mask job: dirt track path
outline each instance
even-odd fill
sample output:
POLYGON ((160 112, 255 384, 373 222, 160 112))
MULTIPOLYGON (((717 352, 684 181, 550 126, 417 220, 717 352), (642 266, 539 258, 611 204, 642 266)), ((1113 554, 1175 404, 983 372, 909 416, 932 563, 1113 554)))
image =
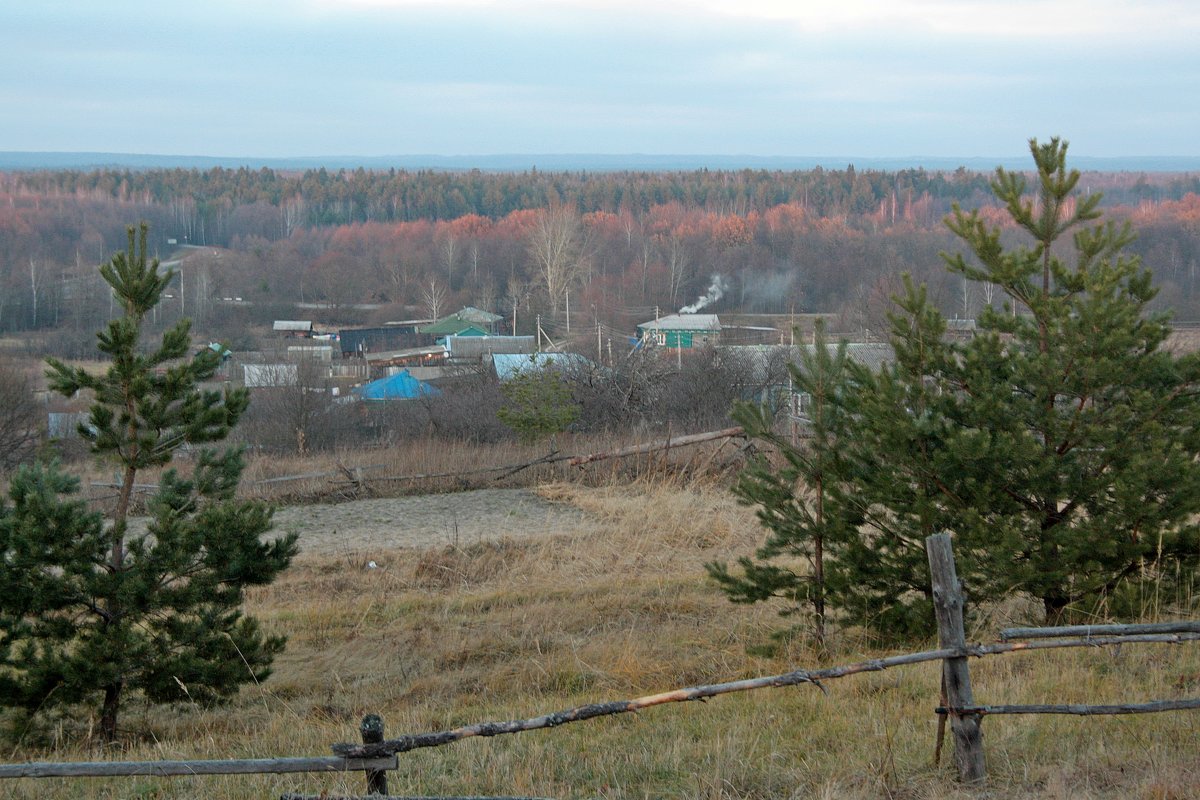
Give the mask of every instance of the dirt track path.
POLYGON ((525 489, 487 489, 456 493, 361 500, 329 505, 299 505, 280 508, 275 517, 276 531, 300 533, 301 553, 352 554, 370 558, 371 552, 399 548, 436 546, 456 543, 464 545, 487 539, 539 537, 591 528, 598 524, 582 512, 569 506, 546 501, 533 492, 525 489))

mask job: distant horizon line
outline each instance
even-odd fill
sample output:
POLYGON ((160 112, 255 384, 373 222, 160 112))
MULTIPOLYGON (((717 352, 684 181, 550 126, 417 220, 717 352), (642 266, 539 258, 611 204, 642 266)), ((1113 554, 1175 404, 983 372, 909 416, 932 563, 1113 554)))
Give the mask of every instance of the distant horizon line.
MULTIPOLYGON (((580 153, 496 153, 483 155, 401 154, 377 156, 341 155, 296 156, 221 156, 85 151, 0 151, 0 171, 121 168, 134 169, 178 168, 253 168, 290 169, 345 168, 468 171, 474 169, 499 172, 530 171, 629 171, 771 169, 777 170, 866 168, 887 170, 908 169, 990 171, 998 166, 1016 170, 1032 169, 1029 154, 1002 156, 856 156, 844 155, 822 156, 723 154, 580 153)), ((1114 172, 1200 172, 1200 156, 1100 156, 1072 155, 1068 161, 1079 170, 1114 172)))

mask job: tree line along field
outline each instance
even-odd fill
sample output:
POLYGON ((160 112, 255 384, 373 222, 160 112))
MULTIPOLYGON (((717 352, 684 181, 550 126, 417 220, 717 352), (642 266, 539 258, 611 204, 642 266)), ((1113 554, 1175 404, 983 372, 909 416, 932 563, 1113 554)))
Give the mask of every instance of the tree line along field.
MULTIPOLYGON (((636 324, 691 303, 720 276, 729 291, 707 312, 840 313, 847 330, 881 329, 882 311, 904 271, 929 285, 938 306, 950 316, 975 317, 989 298, 946 273, 937 254, 955 245, 942 220, 954 204, 990 209, 990 221, 1005 224, 979 172, 857 171, 852 169, 787 172, 587 173, 310 172, 295 174, 266 170, 176 170, 9 173, 0 178, 0 331, 55 331, 64 351, 111 313, 94 268, 121 244, 125 224, 142 218, 151 224, 151 246, 165 260, 186 256, 180 282, 160 311, 165 322, 186 314, 213 339, 234 340, 256 321, 297 317, 296 303, 323 304, 307 315, 348 326, 428 316, 432 304, 446 310, 471 304, 516 319, 517 332, 530 333, 538 315, 564 329, 568 305, 575 328, 603 324, 631 334, 636 324), (561 245, 551 259, 541 242, 561 245)), ((1135 220, 1141 237, 1131 248, 1152 268, 1160 291, 1155 307, 1173 309, 1179 319, 1200 318, 1195 282, 1200 256, 1200 201, 1194 176, 1087 173, 1084 191, 1106 191, 1106 211, 1115 218, 1135 220)))

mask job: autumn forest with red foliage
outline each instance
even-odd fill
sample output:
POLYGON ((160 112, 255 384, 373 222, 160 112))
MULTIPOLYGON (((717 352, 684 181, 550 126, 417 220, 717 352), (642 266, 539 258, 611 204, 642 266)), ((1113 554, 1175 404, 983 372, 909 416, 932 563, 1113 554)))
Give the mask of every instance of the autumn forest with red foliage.
MULTIPOLYGON (((328 325, 376 324, 397 319, 431 318, 468 304, 496 312, 526 334, 540 315, 546 328, 565 332, 568 312, 575 328, 600 325, 631 334, 638 323, 692 303, 716 282, 726 291, 704 311, 717 313, 832 314, 842 330, 864 332, 878 327, 903 272, 927 284, 944 314, 972 318, 989 298, 945 271, 940 254, 956 247, 942 220, 957 202, 1003 227, 1006 217, 990 198, 989 175, 960 169, 955 172, 854 170, 639 173, 485 173, 478 171, 275 171, 268 169, 50 171, 0 174, 0 332, 38 334, 51 352, 92 346, 72 333, 93 330, 111 313, 95 267, 123 244, 126 226, 142 219, 150 224, 151 246, 164 261, 181 259, 182 292, 162 309, 163 323, 182 314, 194 318, 198 333, 234 341, 250 326, 275 318, 314 318, 328 325)), ((1200 176, 1164 173, 1085 173, 1082 191, 1104 193, 1107 214, 1133 222, 1140 236, 1133 248, 1152 269, 1160 291, 1155 304, 1184 320, 1200 319, 1200 176)))

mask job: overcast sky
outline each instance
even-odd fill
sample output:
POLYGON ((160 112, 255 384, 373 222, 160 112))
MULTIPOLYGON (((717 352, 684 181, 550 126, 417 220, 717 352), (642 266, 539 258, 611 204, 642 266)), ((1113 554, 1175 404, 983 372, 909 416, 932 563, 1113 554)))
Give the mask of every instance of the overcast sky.
POLYGON ((553 153, 907 156, 1002 156, 1023 153, 1028 137, 1064 136, 1077 156, 1200 155, 1200 2, 1193 0, 683 0, 189 0, 6 0, 0 3, 0 150, 75 151, 231 156, 553 153))

